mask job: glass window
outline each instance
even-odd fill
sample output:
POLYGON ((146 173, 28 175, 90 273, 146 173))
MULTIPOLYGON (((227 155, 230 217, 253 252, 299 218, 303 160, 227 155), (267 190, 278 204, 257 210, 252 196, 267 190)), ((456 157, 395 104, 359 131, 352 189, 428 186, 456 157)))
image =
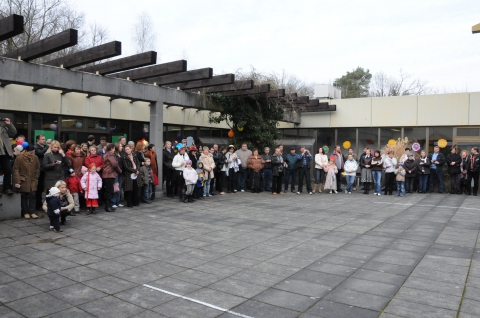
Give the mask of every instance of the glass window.
POLYGON ((446 155, 449 153, 449 149, 453 144, 453 128, 451 127, 430 127, 429 130, 429 147, 428 151, 431 153, 434 149, 434 146, 442 146, 439 151, 446 155), (446 147, 443 147, 443 145, 438 144, 438 140, 441 140, 439 139, 444 139, 448 142, 447 143, 446 147))
MULTIPOLYGON (((331 154, 333 152, 335 145, 335 129, 321 129, 321 128, 317 130, 317 148, 323 147, 325 146, 329 148, 327 154, 331 154)), ((314 152, 317 153, 318 149, 314 152)))
POLYGON ((358 159, 363 154, 365 146, 366 148, 377 150, 378 148, 378 128, 358 128, 358 148, 356 151, 358 159))
POLYGON ((211 135, 211 128, 207 127, 200 127, 199 134, 198 138, 199 137, 210 137, 211 135))
POLYGON ((473 136, 477 137, 480 136, 480 129, 478 128, 457 128, 457 136, 473 136))
POLYGON ((294 138, 296 139, 298 135, 298 130, 296 129, 283 129, 283 138, 294 138))
MULTIPOLYGON (((216 137, 220 138, 222 135, 222 129, 212 129, 211 131, 211 135, 212 137, 216 137)), ((228 134, 229 129, 227 132, 228 134)))
POLYGON ((107 129, 107 120, 93 119, 87 119, 87 127, 88 129, 105 130, 107 129))
POLYGON ((381 128, 380 135, 380 147, 383 148, 388 144, 390 140, 394 140, 396 142, 400 137, 401 139, 401 127, 399 128, 381 128))
POLYGON ((46 139, 57 139, 58 117, 57 115, 33 114, 32 115, 32 131, 33 135, 31 140, 36 140, 35 137, 36 135, 41 134, 45 135, 46 139))
POLYGON ((148 141, 149 141, 149 124, 144 122, 133 122, 131 123, 132 127, 132 135, 131 140, 132 140, 136 143, 140 140, 144 139, 148 141))
POLYGON ((82 129, 83 127, 83 119, 76 118, 70 117, 62 117, 61 123, 62 127, 62 130, 71 130, 73 127, 76 131, 76 129, 82 129))
MULTIPOLYGON (((342 153, 345 157, 348 153, 348 148, 352 148, 355 155, 357 153, 356 144, 356 128, 343 128, 341 129, 337 129, 337 140, 336 144, 340 145, 342 152, 342 153)), ((358 158, 359 157, 354 158, 357 160, 358 158)))
POLYGON ((130 136, 128 136, 129 130, 129 123, 128 121, 116 120, 110 120, 110 127, 111 141, 115 143, 119 140, 117 139, 122 136, 126 138, 128 142, 130 136))
POLYGON ((415 157, 419 156, 421 151, 426 149, 426 128, 424 127, 405 127, 404 130, 404 138, 408 138, 410 146, 413 148, 416 148, 412 146, 416 143, 417 143, 419 144, 420 148, 416 151, 412 149, 413 153, 414 153, 415 157))
POLYGON ((179 126, 168 125, 166 135, 165 142, 168 141, 169 141, 173 144, 171 145, 175 145, 180 142, 181 142, 182 136, 181 131, 181 127, 179 126))

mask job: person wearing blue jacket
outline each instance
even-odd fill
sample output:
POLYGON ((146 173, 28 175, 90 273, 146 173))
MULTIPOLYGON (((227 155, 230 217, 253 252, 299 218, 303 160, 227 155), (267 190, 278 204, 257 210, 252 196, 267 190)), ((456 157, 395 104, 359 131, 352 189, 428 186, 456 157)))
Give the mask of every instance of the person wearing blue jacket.
POLYGON ((56 187, 52 187, 49 191, 49 193, 46 197, 47 207, 47 215, 50 220, 50 228, 53 232, 58 233, 63 231, 60 228, 60 224, 59 220, 61 215, 60 211, 61 209, 61 203, 59 198, 60 194, 60 190, 56 187))

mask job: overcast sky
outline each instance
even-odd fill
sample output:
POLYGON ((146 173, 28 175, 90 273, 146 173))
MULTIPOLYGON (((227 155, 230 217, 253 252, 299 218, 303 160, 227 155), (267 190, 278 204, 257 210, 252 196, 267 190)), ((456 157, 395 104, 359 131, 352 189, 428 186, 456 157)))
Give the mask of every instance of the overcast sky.
POLYGON ((328 83, 359 66, 369 69, 373 74, 382 71, 390 75, 398 75, 400 69, 413 74, 415 78, 428 81, 430 86, 438 88, 442 92, 480 91, 480 34, 472 35, 470 27, 480 22, 480 0, 404 0, 400 1, 354 0, 347 1, 301 0, 292 1, 210 0, 134 0, 83 0, 77 2, 77 10, 84 12, 88 23, 95 21, 109 28, 111 40, 122 41, 123 56, 136 53, 131 41, 135 17, 145 9, 152 17, 158 37, 156 49, 160 56, 160 63, 187 58, 189 69, 212 67, 216 74, 234 72, 239 69, 249 70, 251 65, 262 72, 280 72, 284 70, 308 82, 328 83))

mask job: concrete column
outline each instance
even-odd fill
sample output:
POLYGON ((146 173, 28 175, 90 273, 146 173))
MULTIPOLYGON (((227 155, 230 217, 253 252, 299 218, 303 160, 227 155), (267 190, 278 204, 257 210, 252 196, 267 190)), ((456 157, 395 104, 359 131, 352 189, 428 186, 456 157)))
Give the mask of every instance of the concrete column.
POLYGON ((157 159, 158 167, 158 176, 159 184, 156 188, 155 198, 163 196, 163 139, 163 101, 159 101, 150 104, 150 126, 149 139, 150 143, 155 144, 156 148, 157 159))

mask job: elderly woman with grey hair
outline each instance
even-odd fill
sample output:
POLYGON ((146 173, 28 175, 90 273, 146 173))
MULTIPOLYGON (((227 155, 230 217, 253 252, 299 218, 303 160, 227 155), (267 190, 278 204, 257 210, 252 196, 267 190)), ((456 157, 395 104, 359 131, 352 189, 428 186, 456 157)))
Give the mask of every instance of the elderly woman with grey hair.
MULTIPOLYGON (((60 210, 61 216, 61 225, 65 225, 67 215, 69 215, 71 210, 73 209, 75 204, 74 201, 73 197, 69 190, 68 191, 67 186, 65 182, 61 180, 60 180, 56 182, 55 187, 59 189, 60 191, 60 197, 59 197, 61 204, 61 212, 60 210)), ((43 209, 46 213, 47 211, 47 203, 46 200, 43 204, 43 209)), ((53 227, 50 228, 53 229, 53 227)))

